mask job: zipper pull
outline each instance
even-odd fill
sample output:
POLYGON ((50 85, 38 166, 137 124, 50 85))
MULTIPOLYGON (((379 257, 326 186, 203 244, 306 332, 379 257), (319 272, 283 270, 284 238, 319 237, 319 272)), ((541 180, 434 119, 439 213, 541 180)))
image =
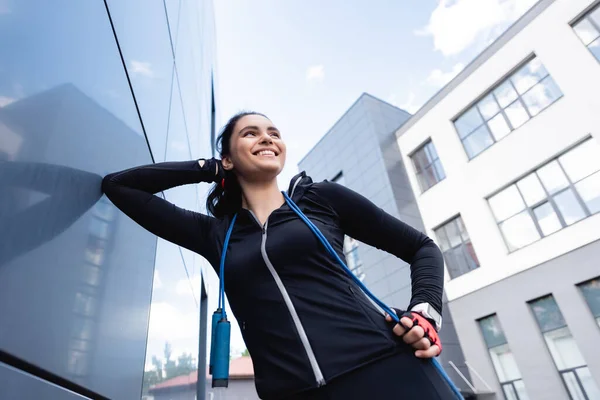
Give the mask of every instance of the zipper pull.
POLYGON ((266 234, 266 230, 264 226, 262 228, 262 234, 265 235, 266 234))

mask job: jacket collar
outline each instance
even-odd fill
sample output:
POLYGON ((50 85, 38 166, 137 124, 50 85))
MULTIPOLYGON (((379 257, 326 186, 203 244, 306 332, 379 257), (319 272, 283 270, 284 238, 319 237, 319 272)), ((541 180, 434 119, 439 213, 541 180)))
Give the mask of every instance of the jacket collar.
POLYGON ((305 192, 308 188, 313 182, 311 177, 307 176, 305 171, 302 171, 291 179, 287 193, 290 198, 295 202, 297 202, 303 196, 305 192))

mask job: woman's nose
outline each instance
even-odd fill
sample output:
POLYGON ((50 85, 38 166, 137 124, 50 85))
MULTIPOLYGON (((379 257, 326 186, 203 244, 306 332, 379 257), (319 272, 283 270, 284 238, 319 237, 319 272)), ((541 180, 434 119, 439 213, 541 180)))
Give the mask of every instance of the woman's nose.
POLYGON ((261 143, 271 143, 273 142, 272 138, 268 132, 266 132, 262 134, 261 139, 261 143))

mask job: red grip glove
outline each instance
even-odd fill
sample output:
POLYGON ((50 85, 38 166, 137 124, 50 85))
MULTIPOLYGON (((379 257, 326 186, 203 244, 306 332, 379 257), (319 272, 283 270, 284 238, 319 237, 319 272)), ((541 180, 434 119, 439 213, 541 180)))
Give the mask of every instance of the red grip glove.
MULTIPOLYGON (((424 337, 428 339, 432 345, 437 345, 440 350, 440 355, 442 350, 442 345, 438 333, 431 322, 420 314, 416 312, 407 311, 399 315, 400 319, 404 317, 411 319, 413 323, 413 327, 419 325, 417 326, 421 326, 424 331, 424 337)), ((408 333, 409 328, 405 326, 404 327, 408 333)))

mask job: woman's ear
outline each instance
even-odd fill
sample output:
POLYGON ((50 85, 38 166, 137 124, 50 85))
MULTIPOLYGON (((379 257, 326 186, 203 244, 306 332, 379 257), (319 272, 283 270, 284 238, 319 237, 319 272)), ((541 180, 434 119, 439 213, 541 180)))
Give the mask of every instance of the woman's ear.
POLYGON ((221 161, 224 169, 228 171, 232 170, 233 168, 233 162, 232 162, 230 157, 228 156, 224 156, 221 161))

